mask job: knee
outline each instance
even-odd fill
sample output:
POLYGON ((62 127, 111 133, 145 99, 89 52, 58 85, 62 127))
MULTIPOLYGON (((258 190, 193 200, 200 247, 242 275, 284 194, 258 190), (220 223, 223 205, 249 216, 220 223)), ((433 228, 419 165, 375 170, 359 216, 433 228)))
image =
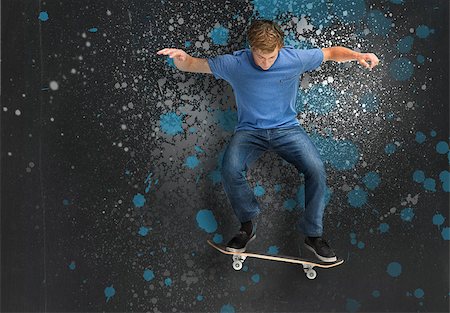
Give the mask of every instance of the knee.
POLYGON ((305 174, 311 177, 321 178, 325 178, 326 177, 326 173, 324 163, 319 159, 309 162, 309 163, 306 169, 305 174))
POLYGON ((226 158, 224 157, 222 164, 222 168, 221 171, 223 179, 228 180, 232 179, 236 179, 242 177, 245 170, 241 161, 237 160, 237 159, 232 157, 226 158))

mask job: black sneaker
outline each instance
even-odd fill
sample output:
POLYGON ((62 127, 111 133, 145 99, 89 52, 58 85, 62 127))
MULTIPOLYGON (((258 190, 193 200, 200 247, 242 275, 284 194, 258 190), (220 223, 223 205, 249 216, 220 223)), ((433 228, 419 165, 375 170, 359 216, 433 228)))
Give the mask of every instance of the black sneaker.
POLYGON ((326 241, 321 237, 306 237, 305 240, 305 246, 308 250, 312 251, 319 260, 326 262, 336 262, 337 258, 335 252, 330 247, 326 241))
POLYGON ((227 243, 226 248, 226 250, 232 252, 245 252, 247 247, 248 243, 252 241, 256 238, 256 235, 253 231, 252 235, 248 235, 246 231, 241 230, 227 243))

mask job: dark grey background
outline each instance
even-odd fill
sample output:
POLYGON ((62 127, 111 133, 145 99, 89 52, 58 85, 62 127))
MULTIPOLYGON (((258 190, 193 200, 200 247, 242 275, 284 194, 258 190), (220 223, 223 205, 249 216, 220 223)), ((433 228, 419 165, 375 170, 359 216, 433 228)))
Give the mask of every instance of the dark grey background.
MULTIPOLYGON (((276 8, 264 1, 94 1, 46 2, 2 1, 1 126, 1 311, 101 312, 128 311, 144 312, 209 311, 213 312, 388 311, 449 311, 449 245, 442 231, 449 228, 449 198, 438 174, 449 169, 449 155, 437 153, 436 144, 449 141, 448 78, 448 1, 355 1, 366 9, 357 20, 343 18, 348 1, 326 1, 327 12, 314 13, 306 0, 296 2, 305 7, 293 12, 281 0, 276 8), (299 119, 318 145, 326 162, 330 195, 324 222, 326 237, 346 263, 331 270, 318 270, 318 277, 310 282, 296 265, 251 259, 245 261, 245 271, 233 271, 230 258, 210 249, 205 240, 222 237, 225 243, 239 227, 220 183, 221 157, 231 137, 236 108, 231 86, 209 74, 184 73, 174 68, 169 59, 154 54, 164 47, 177 47, 196 57, 210 57, 246 47, 245 32, 252 19, 271 16, 293 37, 285 43, 299 47, 340 45, 377 54, 382 62, 371 73, 353 62, 342 64, 329 62, 302 78, 303 91, 333 76, 330 86, 337 92, 340 105, 327 114, 317 114, 310 103, 299 109, 299 119), (320 146, 324 141, 338 143, 346 140, 358 148, 357 161, 350 169, 337 169, 332 158, 345 160, 349 155, 320 146), (395 80, 390 71, 394 60, 404 56, 412 62, 415 73, 406 81, 395 80), (183 112, 181 133, 170 135, 161 130, 161 114, 183 112), (383 12, 393 23, 387 35, 378 34, 370 20, 373 9, 383 12), (209 234, 195 220, 200 210, 210 210, 218 227, 209 234), (358 101, 369 91, 378 97, 378 109, 367 113, 358 101), (218 23, 230 31, 225 45, 215 43, 210 33, 218 23), (413 173, 419 169, 436 182, 435 192, 413 180, 413 173), (350 192, 358 188, 367 192, 367 201, 359 208, 347 200, 350 192), (369 190, 363 179, 368 172, 376 172, 381 179, 378 187, 369 190), (411 50, 401 53, 395 45, 407 35, 414 39, 411 50), (299 31, 291 20, 303 12, 310 29, 299 31), (389 263, 398 262, 403 268, 398 278, 388 274, 389 263), (422 24, 433 30, 426 38, 420 38, 415 30, 422 24), (411 208, 415 214, 411 221, 402 220, 401 210, 411 208), (329 15, 330 20, 318 35, 316 22, 329 15), (189 156, 195 156, 200 164, 192 169, 185 165, 189 156), (146 269, 154 272, 154 278, 148 282, 143 276, 146 269), (275 10, 274 17, 261 9, 263 3, 275 10), (433 225, 433 217, 441 213, 444 223, 433 225), (386 145, 396 144, 395 153, 385 153, 386 145), (389 232, 380 232, 380 223, 389 223, 389 232), (425 142, 415 140, 418 131, 426 135, 425 142), (134 200, 137 194, 146 198, 143 206, 134 200), (116 293, 108 299, 105 293, 112 285, 116 293), (40 11, 49 13, 46 21, 39 20, 40 11), (139 233, 141 226, 150 229, 146 236, 139 233), (417 55, 426 57, 422 65, 417 55)), ((247 174, 252 187, 263 186, 265 193, 258 198, 263 209, 257 238, 251 250, 266 252, 270 246, 277 246, 280 254, 297 255, 301 238, 294 227, 302 212, 298 191, 305 182, 294 167, 272 153, 265 154, 247 174), (297 201, 292 211, 284 201, 297 201)), ((358 5, 352 5, 347 13, 357 12, 358 5)))

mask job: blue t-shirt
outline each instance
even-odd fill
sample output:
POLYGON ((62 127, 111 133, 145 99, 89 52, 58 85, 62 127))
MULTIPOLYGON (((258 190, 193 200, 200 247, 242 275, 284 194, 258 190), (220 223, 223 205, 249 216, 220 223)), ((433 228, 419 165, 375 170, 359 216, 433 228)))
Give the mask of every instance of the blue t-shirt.
POLYGON ((314 70, 321 65, 324 56, 321 49, 296 49, 291 46, 285 46, 279 51, 276 61, 268 70, 264 70, 255 64, 249 48, 236 51, 231 54, 226 54, 207 59, 211 71, 216 79, 223 79, 230 83, 235 95, 237 105, 238 123, 235 128, 235 132, 239 130, 264 129, 278 128, 299 125, 297 118, 296 104, 300 75, 305 72, 314 70))

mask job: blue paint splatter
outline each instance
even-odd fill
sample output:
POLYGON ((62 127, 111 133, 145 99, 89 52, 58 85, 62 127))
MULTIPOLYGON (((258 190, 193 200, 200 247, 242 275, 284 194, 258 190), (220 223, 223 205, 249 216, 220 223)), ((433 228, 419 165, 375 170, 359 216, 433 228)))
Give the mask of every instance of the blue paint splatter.
POLYGON ((240 289, 241 292, 243 292, 247 289, 246 288, 245 286, 241 286, 240 289))
POLYGON ((280 184, 276 184, 274 187, 274 189, 275 193, 276 193, 280 192, 282 188, 280 184))
POLYGON ((258 274, 253 274, 251 278, 254 283, 259 283, 260 281, 260 275, 258 274))
POLYGON ((38 19, 45 22, 46 21, 49 19, 48 13, 45 11, 41 11, 38 17, 38 19))
POLYGON ((283 205, 284 209, 286 209, 288 211, 292 212, 295 208, 297 204, 296 200, 292 199, 287 199, 289 200, 284 201, 283 205))
POLYGON ((258 185, 254 187, 254 192, 255 196, 260 197, 264 195, 265 194, 265 190, 264 187, 258 184, 256 184, 258 185))
POLYGON ((211 171, 208 176, 212 181, 214 185, 215 185, 221 182, 222 180, 222 176, 220 168, 215 170, 211 171))
POLYGON ((95 27, 93 27, 87 30, 92 33, 95 33, 99 30, 95 27))
POLYGON ((382 12, 378 10, 372 10, 368 15, 367 20, 367 24, 370 30, 375 34, 383 36, 387 36, 392 26, 392 22, 391 19, 385 17, 383 12, 382 12))
POLYGON ((426 178, 423 183, 424 188, 429 191, 434 192, 436 191, 436 183, 434 179, 430 178, 426 178))
POLYGON ((140 207, 144 206, 144 205, 146 201, 145 197, 141 194, 140 193, 136 194, 133 198, 133 202, 136 207, 140 207))
POLYGON ((275 255, 279 253, 279 247, 275 246, 270 246, 267 251, 268 254, 275 255))
POLYGON ((347 196, 348 200, 348 203, 353 207, 361 208, 367 201, 367 196, 368 196, 367 192, 361 189, 356 189, 355 187, 355 189, 349 192, 347 196))
POLYGON ((441 231, 441 235, 444 240, 450 240, 450 227, 446 227, 441 231))
POLYGON ((450 172, 446 170, 444 170, 439 174, 439 178, 442 184, 442 187, 445 192, 450 192, 450 172))
POLYGON ((164 282, 166 286, 170 287, 170 285, 171 287, 173 282, 171 278, 166 278, 164 282))
POLYGON ((419 25, 416 29, 415 31, 417 36, 422 39, 428 38, 427 37, 431 34, 429 33, 434 33, 434 30, 429 28, 427 25, 419 25))
POLYGON ((188 156, 184 165, 190 169, 194 169, 196 167, 201 163, 195 155, 192 156, 188 156))
POLYGON ((362 96, 360 101, 359 102, 361 107, 367 111, 370 112, 375 112, 378 108, 379 104, 377 96, 371 93, 367 93, 362 96))
POLYGON ((432 219, 433 224, 439 227, 444 223, 445 219, 443 215, 441 214, 435 214, 432 219))
POLYGON ((381 223, 378 228, 379 232, 382 233, 386 233, 388 232, 390 227, 389 226, 387 223, 381 223))
MULTIPOLYGON (((138 235, 145 236, 149 233, 149 228, 143 226, 141 227, 140 228, 138 233, 140 234, 138 235)), ((151 228, 150 229, 151 231, 151 228)))
POLYGON ((424 172, 420 170, 416 170, 413 174, 413 180, 416 182, 420 183, 424 182, 425 178, 425 174, 424 172))
POLYGON ((408 59, 404 57, 400 57, 392 61, 391 65, 390 63, 389 71, 392 77, 396 80, 401 81, 405 81, 410 79, 413 74, 414 70, 413 63, 408 59))
POLYGON ((400 215, 402 220, 408 222, 412 221, 412 220, 415 215, 414 210, 411 208, 405 208, 401 211, 400 215))
POLYGON ((215 27, 211 32, 211 37, 214 44, 219 45, 227 45, 229 35, 229 31, 228 29, 223 27, 224 26, 218 26, 220 27, 215 27))
POLYGON ((76 266, 76 265, 75 261, 71 261, 71 262, 68 267, 69 267, 70 270, 75 270, 76 266))
POLYGON ((397 48, 400 53, 406 53, 410 52, 413 44, 414 38, 411 36, 407 36, 403 38, 399 40, 399 41, 397 44, 397 48))
POLYGON ((418 142, 420 144, 424 143, 426 139, 426 135, 422 132, 418 131, 417 133, 416 131, 416 135, 415 139, 417 143, 418 142))
POLYGON ((150 281, 154 279, 155 277, 154 272, 152 270, 146 269, 145 269, 143 275, 143 277, 146 281, 150 281))
POLYGON ((111 286, 107 287, 104 289, 104 293, 106 298, 106 302, 108 302, 116 293, 115 289, 114 288, 112 284, 111 286))
POLYGON ((196 145, 194 148, 198 153, 205 153, 205 151, 200 147, 196 145))
POLYGON ((396 145, 392 143, 390 143, 386 145, 385 149, 385 153, 389 155, 393 154, 396 150, 396 145))
POLYGON ((354 299, 349 298, 347 299, 346 300, 346 310, 349 312, 354 313, 352 312, 357 312, 361 306, 361 305, 358 301, 354 299))
MULTIPOLYGON (((416 60, 421 64, 423 64, 425 61, 425 57, 422 55, 417 55, 417 56, 416 60)), ((434 137, 433 134, 432 136, 434 137)))
POLYGON ((198 295, 196 299, 198 300, 196 301, 203 301, 204 300, 204 296, 202 295, 198 295))
POLYGON ((329 163, 333 167, 338 170, 346 170, 354 168, 359 159, 359 154, 358 149, 355 144, 350 141, 342 140, 344 141, 338 141, 322 137, 314 133, 311 136, 312 141, 318 150, 322 160, 329 163))
POLYGON ((183 133, 184 131, 182 127, 182 118, 183 114, 180 116, 173 112, 168 112, 170 113, 162 114, 160 117, 160 124, 161 130, 167 134, 171 135, 175 135, 179 133, 183 133))
POLYGON ((223 305, 220 310, 220 313, 235 313, 235 311, 234 307, 230 304, 225 304, 227 305, 223 305))
POLYGON ((392 277, 399 277, 402 272, 402 267, 400 263, 396 262, 392 262, 388 265, 387 269, 387 273, 392 277))
POLYGON ((375 298, 381 297, 380 296, 380 291, 379 290, 375 290, 372 292, 372 296, 375 298))
POLYGON ((215 218, 212 211, 210 210, 200 210, 197 214, 196 219, 198 226, 205 231, 209 233, 212 233, 216 231, 218 226, 215 218))
POLYGON ((364 0, 355 0, 351 1, 345 0, 333 0, 333 11, 337 18, 343 22, 346 23, 356 22, 361 21, 365 17, 366 13, 366 6, 364 0))
POLYGON ((220 110, 215 111, 215 116, 217 120, 219 125, 224 131, 233 132, 237 124, 238 119, 237 117, 237 113, 235 110, 231 110, 231 108, 227 108, 229 109, 224 111, 220 110))
POLYGON ((373 190, 378 186, 381 180, 379 176, 376 172, 370 172, 366 174, 363 179, 363 183, 365 184, 368 189, 373 190))
POLYGON ((441 141, 437 143, 436 147, 436 151, 440 154, 445 154, 449 151, 449 147, 447 142, 443 141, 441 141))
POLYGON ((424 293, 423 289, 419 288, 414 291, 414 296, 417 298, 423 298, 424 294, 424 293))
POLYGON ((66 206, 70 204, 69 200, 65 199, 63 201, 63 205, 66 206))
POLYGON ((359 241, 357 246, 359 249, 363 249, 365 246, 365 244, 361 241, 359 241))
POLYGON ((220 234, 215 234, 213 238, 213 242, 217 244, 219 244, 223 242, 223 236, 220 234))
POLYGON ((323 85, 319 84, 320 85, 315 85, 310 88, 305 94, 305 100, 308 105, 308 109, 313 112, 320 114, 325 114, 331 112, 336 106, 336 91, 331 87, 327 85, 323 85))

